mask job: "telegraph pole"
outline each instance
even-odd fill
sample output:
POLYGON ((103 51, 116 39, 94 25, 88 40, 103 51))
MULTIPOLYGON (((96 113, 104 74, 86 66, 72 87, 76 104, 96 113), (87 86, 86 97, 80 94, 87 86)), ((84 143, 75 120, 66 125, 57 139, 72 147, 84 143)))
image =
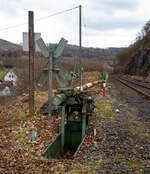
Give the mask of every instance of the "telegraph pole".
POLYGON ((28 14, 28 31, 29 35, 28 33, 29 50, 29 114, 31 114, 31 116, 34 112, 34 93, 35 89, 34 84, 34 56, 35 52, 34 37, 34 15, 33 11, 29 11, 28 14))
POLYGON ((79 78, 80 85, 80 89, 82 92, 82 64, 81 55, 82 47, 81 49, 82 45, 82 7, 83 6, 79 5, 79 60, 80 74, 79 76, 80 80, 79 78))
POLYGON ((49 93, 48 97, 49 109, 49 114, 48 118, 49 124, 51 122, 52 118, 52 65, 53 61, 52 63, 53 53, 51 53, 49 57, 49 93))

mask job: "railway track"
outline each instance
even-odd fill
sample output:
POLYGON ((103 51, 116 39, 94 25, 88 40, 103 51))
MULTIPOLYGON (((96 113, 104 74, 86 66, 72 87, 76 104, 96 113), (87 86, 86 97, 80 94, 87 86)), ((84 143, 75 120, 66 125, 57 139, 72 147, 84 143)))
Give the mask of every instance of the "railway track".
POLYGON ((128 87, 139 93, 143 95, 148 99, 150 100, 150 87, 147 83, 147 85, 140 82, 136 82, 125 78, 120 77, 116 79, 118 80, 118 81, 128 87))

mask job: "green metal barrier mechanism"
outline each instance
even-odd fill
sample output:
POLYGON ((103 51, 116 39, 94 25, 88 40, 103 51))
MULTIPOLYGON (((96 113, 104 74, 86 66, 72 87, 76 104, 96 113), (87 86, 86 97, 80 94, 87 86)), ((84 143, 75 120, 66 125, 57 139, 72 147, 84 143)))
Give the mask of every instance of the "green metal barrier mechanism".
POLYGON ((67 151, 69 149, 73 150, 74 152, 74 156, 76 155, 84 139, 88 129, 88 118, 91 114, 94 109, 94 104, 89 91, 77 91, 76 89, 72 88, 59 88, 57 91, 53 100, 53 104, 62 106, 62 115, 61 130, 61 134, 54 140, 54 144, 49 146, 49 148, 42 154, 46 157, 55 157, 57 158, 64 155, 67 151), (54 151, 56 151, 56 146, 53 145, 57 143, 57 149, 56 156, 54 155, 54 151), (65 125, 65 121, 66 119, 66 123, 65 125))
MULTIPOLYGON (((53 71, 56 79, 60 87, 55 94, 55 96, 52 101, 53 105, 58 106, 62 106, 61 132, 49 146, 44 150, 43 155, 44 157, 49 158, 60 158, 69 150, 73 150, 74 154, 75 157, 80 148, 85 138, 88 128, 88 118, 94 110, 94 105, 93 100, 89 91, 81 91, 76 89, 78 88, 65 88, 67 84, 67 83, 64 79, 63 75, 59 69, 58 68, 56 63, 64 48, 67 42, 65 39, 61 39, 56 49, 53 53, 53 71)), ((39 82, 38 81, 39 86, 42 86, 45 82, 47 80, 48 74, 49 61, 48 57, 50 56, 48 50, 45 45, 42 39, 38 39, 37 43, 43 55, 47 61, 47 63, 41 75, 39 82)))
POLYGON ((101 72, 101 74, 102 80, 106 80, 106 72, 101 72))

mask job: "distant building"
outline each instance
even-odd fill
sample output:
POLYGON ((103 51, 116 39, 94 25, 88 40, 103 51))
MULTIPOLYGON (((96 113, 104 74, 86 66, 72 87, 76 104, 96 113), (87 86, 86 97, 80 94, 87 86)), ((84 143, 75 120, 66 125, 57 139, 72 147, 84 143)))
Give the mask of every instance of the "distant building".
POLYGON ((4 81, 14 82, 13 83, 13 84, 15 87, 18 79, 18 78, 16 74, 15 74, 13 69, 9 71, 4 77, 4 81))
POLYGON ((10 88, 7 86, 4 87, 4 88, 0 90, 0 96, 7 96, 11 95, 10 88))
POLYGON ((11 92, 13 88, 13 86, 16 86, 17 84, 18 77, 17 76, 15 72, 15 69, 12 69, 7 72, 6 73, 3 78, 3 80, 0 80, 0 96, 10 96, 11 94, 11 92))
MULTIPOLYGON (((23 32, 23 51, 29 51, 29 45, 28 36, 28 32, 23 32)), ((41 38, 41 33, 34 33, 34 37, 35 49, 36 52, 40 52, 40 50, 36 42, 37 40, 41 38)))

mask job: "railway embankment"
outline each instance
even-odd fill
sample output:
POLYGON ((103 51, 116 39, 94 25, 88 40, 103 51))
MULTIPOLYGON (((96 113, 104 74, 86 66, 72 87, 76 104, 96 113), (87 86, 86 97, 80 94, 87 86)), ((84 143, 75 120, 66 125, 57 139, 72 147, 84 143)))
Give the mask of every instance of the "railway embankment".
MULTIPOLYGON (((39 108, 48 97, 46 92, 37 91, 35 96, 36 104, 36 113, 32 116, 28 115, 28 95, 25 95, 15 101, 10 105, 3 107, 0 111, 0 173, 4 174, 7 173, 38 173, 43 174, 50 173, 54 174, 58 173, 77 174, 83 173, 87 174, 120 173, 150 173, 150 116, 149 101, 130 88, 126 87, 114 78, 107 84, 111 85, 111 90, 106 91, 106 96, 95 101, 95 108, 94 113, 90 119, 88 134, 76 158, 70 158, 70 154, 66 154, 65 158, 57 160, 51 159, 48 160, 42 157, 42 152, 49 143, 53 141, 60 129, 61 114, 58 114, 53 117, 52 124, 49 124, 47 117, 39 113, 39 108), (32 133, 37 131, 37 136, 34 142, 32 142, 32 133)), ((101 92, 99 85, 98 87, 92 90, 101 92)), ((93 73, 93 78, 96 76, 93 73)))
POLYGON ((111 94, 102 100, 98 101, 97 106, 99 108, 95 115, 97 115, 96 120, 96 127, 97 131, 100 135, 95 142, 95 144, 86 149, 82 153, 82 157, 77 158, 79 161, 83 161, 93 166, 96 171, 100 173, 150 173, 150 114, 149 101, 142 95, 140 95, 132 89, 124 85, 117 80, 118 77, 115 76, 111 78, 112 85, 111 94))

